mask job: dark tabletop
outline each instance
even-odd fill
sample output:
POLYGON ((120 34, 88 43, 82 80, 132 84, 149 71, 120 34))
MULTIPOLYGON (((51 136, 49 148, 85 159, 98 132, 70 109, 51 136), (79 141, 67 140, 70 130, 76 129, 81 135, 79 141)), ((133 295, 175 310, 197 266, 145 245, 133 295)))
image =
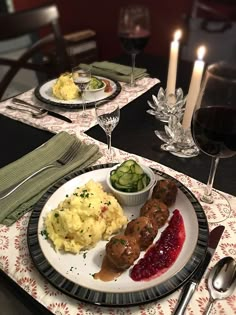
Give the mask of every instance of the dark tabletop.
MULTIPOLYGON (((146 100, 151 100, 152 94, 157 95, 160 86, 165 88, 166 84, 166 74, 168 66, 167 61, 163 58, 159 58, 151 56, 147 57, 140 55, 137 59, 138 66, 146 67, 151 75, 160 79, 161 83, 155 86, 140 97, 132 102, 121 110, 120 122, 114 130, 112 134, 112 145, 118 148, 144 157, 150 159, 188 175, 206 184, 210 169, 211 157, 201 153, 197 157, 189 158, 180 158, 173 155, 160 149, 162 143, 155 134, 153 130, 163 130, 164 124, 159 121, 153 116, 145 112, 150 108, 146 100)), ((236 195, 236 156, 226 159, 221 159, 215 177, 214 187, 220 190, 231 194, 236 195)), ((177 83, 177 88, 180 87, 187 93, 192 70, 192 63, 181 61, 179 65, 177 83)), ((104 131, 97 125, 86 132, 89 136, 106 143, 106 137, 104 131)), ((129 64, 130 60, 125 56, 119 61, 125 64, 129 64)))
MULTIPOLYGON (((193 158, 178 158, 160 149, 161 141, 154 135, 154 130, 163 128, 163 124, 150 115, 145 112, 149 107, 146 100, 151 99, 151 95, 157 93, 160 86, 166 87, 166 77, 168 62, 163 58, 141 55, 137 57, 137 66, 141 66, 147 68, 151 76, 157 77, 161 80, 161 84, 156 85, 150 90, 121 110, 121 118, 118 125, 113 132, 112 142, 115 147, 131 152, 150 159, 179 171, 203 182, 206 183, 209 172, 210 164, 210 157, 203 154, 193 158)), ((0 141, 1 150, 0 161, 0 168, 14 161, 37 147, 52 137, 52 133, 34 128, 6 117, 0 115, 0 130, 1 134, 0 141)), ((214 187, 226 192, 236 195, 236 157, 231 158, 220 161, 215 180, 214 187)), ((0 271, 0 285, 10 292, 20 301, 34 314, 52 314, 38 303, 13 282, 7 275, 0 271)), ((187 93, 192 70, 192 64, 180 61, 177 80, 177 87, 182 87, 185 93, 187 93)), ((105 132, 98 126, 88 130, 87 134, 101 141, 106 142, 105 132)), ((130 60, 126 55, 118 59, 118 62, 126 64, 130 64, 130 60)), ((14 304, 14 299, 9 302, 14 304)))

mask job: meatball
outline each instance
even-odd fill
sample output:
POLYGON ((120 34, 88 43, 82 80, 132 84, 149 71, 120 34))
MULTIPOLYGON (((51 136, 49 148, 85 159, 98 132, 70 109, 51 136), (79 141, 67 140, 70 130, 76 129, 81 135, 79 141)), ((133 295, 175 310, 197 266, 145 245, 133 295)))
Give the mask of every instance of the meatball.
POLYGON ((124 270, 129 268, 139 256, 140 254, 140 249, 139 245, 134 237, 122 234, 118 234, 118 235, 112 237, 106 245, 106 255, 111 264, 120 270, 124 270))
POLYGON ((154 229, 154 227, 150 218, 148 217, 142 216, 133 220, 128 223, 125 231, 125 235, 129 235, 135 237, 139 245, 141 250, 144 250, 153 243, 154 238, 156 237, 157 231, 158 231, 156 225, 154 229))
POLYGON ((169 207, 173 205, 175 203, 177 194, 177 188, 176 184, 172 181, 171 180, 163 179, 164 180, 159 180, 156 184, 153 189, 152 196, 152 198, 159 199, 162 201, 169 207))
POLYGON ((140 216, 145 216, 150 218, 154 227, 158 229, 159 228, 163 226, 166 222, 169 216, 169 210, 166 204, 161 201, 162 200, 156 199, 149 199, 149 200, 145 202, 140 211, 140 216))

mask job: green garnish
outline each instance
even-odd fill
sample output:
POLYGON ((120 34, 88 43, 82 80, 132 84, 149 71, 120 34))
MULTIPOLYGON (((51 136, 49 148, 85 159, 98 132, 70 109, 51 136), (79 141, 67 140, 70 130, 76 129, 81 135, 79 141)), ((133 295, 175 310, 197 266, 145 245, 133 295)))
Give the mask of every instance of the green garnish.
POLYGON ((85 188, 85 191, 84 189, 80 195, 81 198, 89 198, 89 194, 87 190, 85 188))
POLYGON ((103 203, 108 206, 112 204, 111 203, 110 201, 103 203))
POLYGON ((48 239, 48 233, 46 229, 41 231, 41 235, 46 239, 48 239))

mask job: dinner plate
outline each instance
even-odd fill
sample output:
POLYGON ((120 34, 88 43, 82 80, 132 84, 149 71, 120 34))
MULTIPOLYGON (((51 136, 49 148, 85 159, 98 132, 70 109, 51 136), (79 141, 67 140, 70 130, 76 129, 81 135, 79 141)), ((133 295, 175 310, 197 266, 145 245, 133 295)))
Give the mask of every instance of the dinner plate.
MULTIPOLYGON (((48 81, 37 87, 34 92, 36 97, 41 101, 46 103, 52 105, 69 109, 80 109, 83 107, 81 98, 79 98, 71 100, 61 100, 55 97, 52 92, 52 88, 57 79, 53 79, 53 80, 48 81)), ((95 98, 94 101, 88 100, 85 99, 86 104, 86 108, 94 106, 95 102, 103 100, 107 100, 108 101, 115 98, 120 92, 121 90, 121 86, 119 82, 106 78, 107 77, 95 76, 100 79, 105 79, 109 81, 112 88, 113 89, 109 92, 105 92, 101 95, 100 96, 95 98)))
MULTIPOLYGON (((133 281, 129 275, 129 270, 125 271, 117 280, 105 282, 93 278, 93 274, 99 271, 104 257, 106 241, 100 241, 93 249, 87 250, 76 255, 55 250, 50 240, 46 239, 41 233, 44 229, 44 219, 48 212, 57 207, 62 200, 73 192, 75 188, 86 183, 91 179, 102 183, 105 190, 110 191, 106 185, 106 176, 110 169, 115 164, 102 164, 72 173, 56 183, 53 187, 49 189, 35 206, 30 218, 28 228, 28 245, 31 256, 36 267, 43 276, 53 285, 58 289, 78 300, 104 306, 132 306, 149 302, 159 299, 173 292, 183 285, 188 278, 192 275, 200 263, 206 252, 208 237, 208 224, 203 209, 195 197, 183 184, 166 174, 153 169, 158 179, 165 178, 170 178, 177 184, 178 190, 177 198, 174 206, 170 208, 170 216, 175 209, 179 209, 183 218, 185 227, 186 237, 183 247, 177 259, 171 267, 164 273, 160 276, 148 281, 133 281)), ((134 207, 124 207, 124 210, 129 220, 138 216, 141 205, 134 207)), ((166 228, 167 224, 159 231, 157 238, 159 238, 160 232, 166 228)))

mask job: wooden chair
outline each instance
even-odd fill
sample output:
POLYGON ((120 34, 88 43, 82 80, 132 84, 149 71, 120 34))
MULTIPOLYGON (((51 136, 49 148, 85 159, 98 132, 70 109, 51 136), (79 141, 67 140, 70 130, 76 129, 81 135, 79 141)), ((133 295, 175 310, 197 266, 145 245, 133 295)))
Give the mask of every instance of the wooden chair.
POLYGON ((14 38, 15 39, 25 34, 33 34, 37 33, 37 40, 16 60, 5 58, 0 58, 0 64, 10 67, 4 76, 0 83, 0 100, 11 82, 20 69, 24 68, 43 73, 45 73, 50 77, 55 76, 69 69, 69 60, 64 39, 61 33, 59 23, 59 13, 56 5, 54 4, 43 6, 29 10, 21 11, 15 13, 5 14, 0 14, 0 43, 3 41, 14 38), (55 55, 54 64, 42 63, 43 56, 52 44, 55 49, 56 54, 55 55), (36 55, 40 57, 40 62, 37 61, 36 55), (43 34, 47 34, 44 37, 43 34))

